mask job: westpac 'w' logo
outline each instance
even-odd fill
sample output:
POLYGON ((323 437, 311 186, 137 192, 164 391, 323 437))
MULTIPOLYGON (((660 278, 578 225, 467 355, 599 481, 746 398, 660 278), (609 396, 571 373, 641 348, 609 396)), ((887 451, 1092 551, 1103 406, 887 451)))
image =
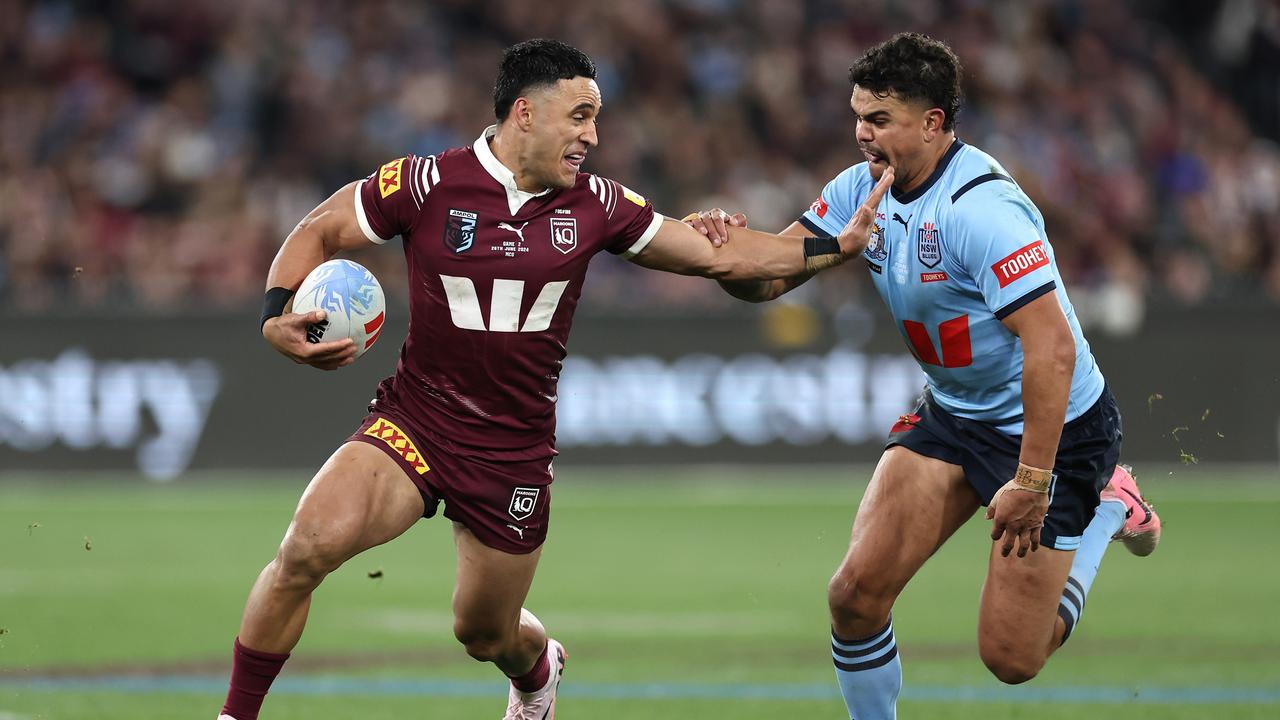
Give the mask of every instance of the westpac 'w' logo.
POLYGON ((544 284, 522 326, 519 316, 524 293, 524 280, 494 279, 490 306, 489 321, 486 327, 474 283, 470 278, 440 275, 448 301, 452 320, 455 326, 462 329, 498 332, 540 332, 548 329, 561 297, 569 281, 555 281, 544 284))

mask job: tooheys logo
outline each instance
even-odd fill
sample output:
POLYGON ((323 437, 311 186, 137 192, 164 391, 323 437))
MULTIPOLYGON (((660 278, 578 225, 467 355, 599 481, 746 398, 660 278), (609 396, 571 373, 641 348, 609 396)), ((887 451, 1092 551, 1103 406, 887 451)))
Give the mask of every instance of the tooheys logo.
POLYGON ((380 169, 379 174, 379 187, 382 198, 386 198, 401 188, 401 175, 404 157, 384 164, 380 169))
POLYGON ((1038 240, 1019 249, 992 265, 991 269, 997 278, 1000 286, 1005 287, 1019 278, 1049 263, 1049 258, 1042 241, 1038 240))

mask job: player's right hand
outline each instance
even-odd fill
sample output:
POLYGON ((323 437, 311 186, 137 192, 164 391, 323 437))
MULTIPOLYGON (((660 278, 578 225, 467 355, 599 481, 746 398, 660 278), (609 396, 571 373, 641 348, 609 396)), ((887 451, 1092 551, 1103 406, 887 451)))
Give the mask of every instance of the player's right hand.
POLYGON ((714 209, 691 213, 685 216, 681 221, 691 226, 709 239, 714 247, 720 247, 728 241, 728 227, 747 227, 748 223, 744 213, 729 214, 718 207, 714 209))
POLYGON ((356 351, 355 343, 349 338, 330 342, 312 343, 307 340, 308 326, 324 321, 327 316, 324 310, 316 310, 305 314, 289 313, 268 319, 262 328, 263 337, 278 351, 296 363, 309 365, 324 370, 335 370, 354 362, 356 351))

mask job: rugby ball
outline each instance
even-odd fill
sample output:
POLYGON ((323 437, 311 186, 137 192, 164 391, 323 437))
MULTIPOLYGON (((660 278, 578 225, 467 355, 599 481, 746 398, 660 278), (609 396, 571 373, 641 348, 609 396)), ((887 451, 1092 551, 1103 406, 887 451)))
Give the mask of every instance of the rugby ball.
POLYGON ((357 358, 373 346, 380 336, 385 320, 385 298, 381 286, 372 273, 360 264, 344 259, 334 259, 317 266, 303 281, 294 296, 292 312, 302 314, 317 310, 326 310, 327 318, 321 322, 308 327, 307 342, 318 343, 350 338, 355 342, 357 358))

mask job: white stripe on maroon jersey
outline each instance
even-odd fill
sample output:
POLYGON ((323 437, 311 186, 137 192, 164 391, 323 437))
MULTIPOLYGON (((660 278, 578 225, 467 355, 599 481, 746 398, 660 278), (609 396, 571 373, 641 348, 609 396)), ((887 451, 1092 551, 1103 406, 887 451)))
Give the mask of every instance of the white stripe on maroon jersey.
POLYGON ((440 182, 440 175, 436 156, 433 155, 428 157, 429 163, 429 171, 425 179, 426 180, 425 187, 427 193, 440 182))
POLYGON ((412 192, 416 206, 420 209, 424 201, 424 193, 420 184, 423 161, 422 157, 414 156, 409 170, 406 174, 409 176, 411 192, 412 192))
POLYGON ((616 206, 618 191, 618 184, 611 180, 608 181, 609 191, 609 195, 608 202, 606 206, 606 212, 611 219, 616 206))

